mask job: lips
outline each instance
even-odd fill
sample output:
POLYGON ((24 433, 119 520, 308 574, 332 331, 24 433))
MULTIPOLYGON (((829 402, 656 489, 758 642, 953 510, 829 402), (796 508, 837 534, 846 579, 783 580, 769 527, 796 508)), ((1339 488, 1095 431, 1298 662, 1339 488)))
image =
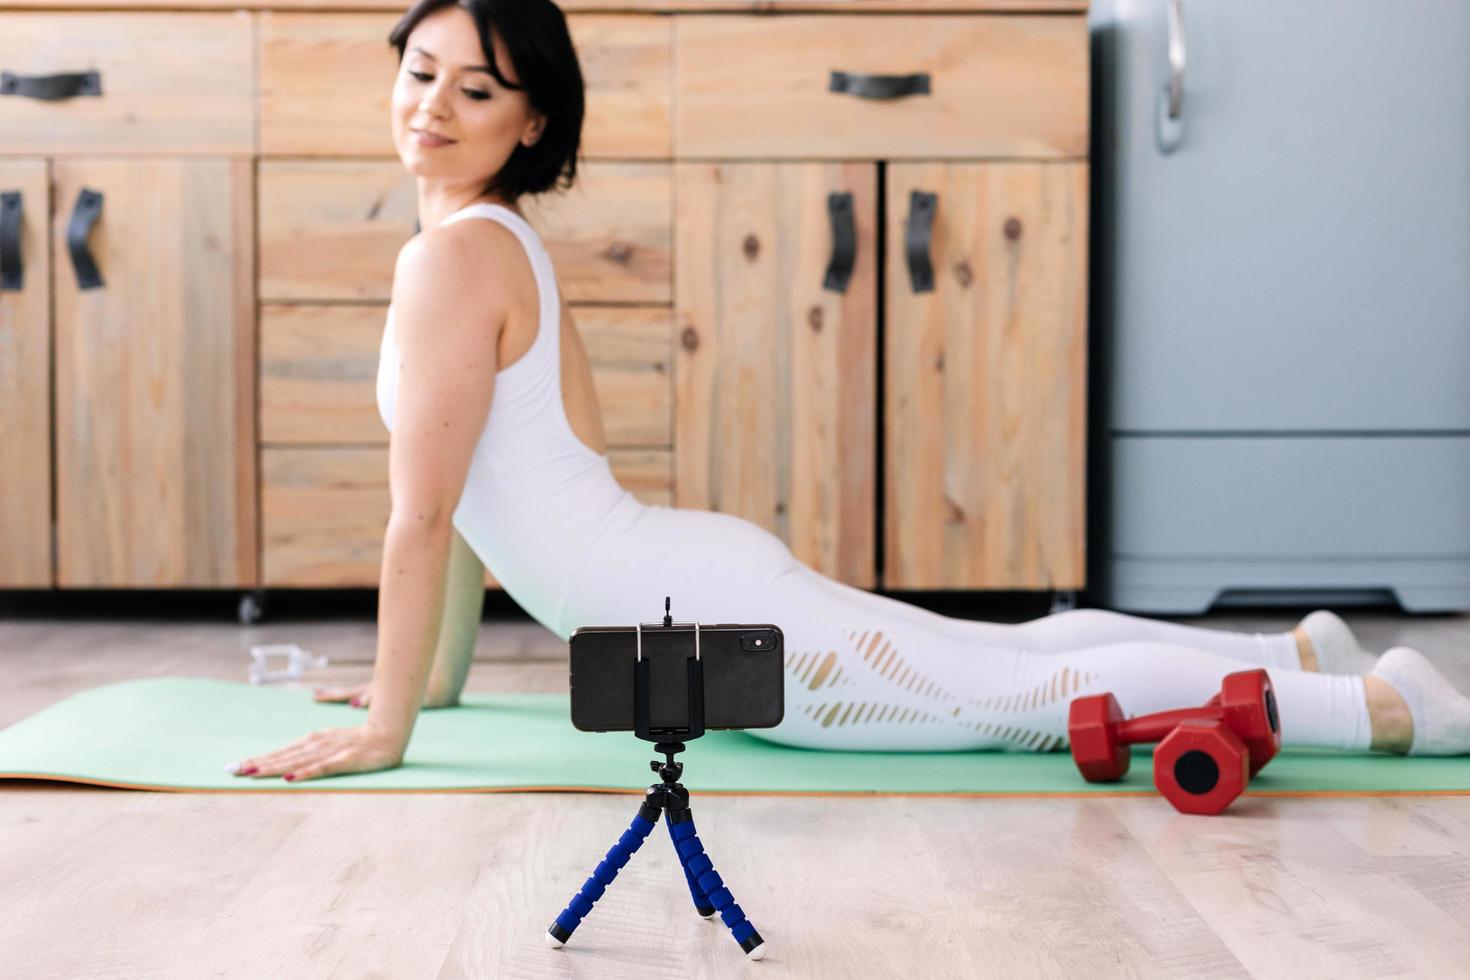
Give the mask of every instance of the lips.
POLYGON ((415 139, 420 145, 431 148, 436 147, 440 147, 449 145, 455 141, 436 134, 421 130, 412 130, 415 139))

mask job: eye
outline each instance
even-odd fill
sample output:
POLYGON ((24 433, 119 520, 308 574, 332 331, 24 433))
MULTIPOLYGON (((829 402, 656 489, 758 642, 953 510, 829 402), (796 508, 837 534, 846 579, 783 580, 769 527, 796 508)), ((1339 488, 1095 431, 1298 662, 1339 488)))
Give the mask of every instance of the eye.
POLYGON ((466 95, 475 100, 480 101, 487 100, 491 98, 490 92, 488 92, 477 90, 463 90, 466 95))
POLYGON ((427 82, 432 80, 432 76, 426 73, 414 71, 409 71, 410 76, 416 80, 422 82, 427 82))

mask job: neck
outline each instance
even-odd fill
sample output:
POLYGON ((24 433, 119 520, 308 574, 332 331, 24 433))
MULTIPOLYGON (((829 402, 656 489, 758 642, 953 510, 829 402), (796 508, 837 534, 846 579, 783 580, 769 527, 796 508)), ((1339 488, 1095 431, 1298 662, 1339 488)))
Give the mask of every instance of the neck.
POLYGON ((491 203, 501 205, 516 213, 520 213, 515 205, 494 194, 484 194, 480 188, 446 187, 442 185, 431 185, 420 179, 418 189, 418 216, 421 229, 425 231, 438 227, 451 215, 473 204, 480 203, 491 203))

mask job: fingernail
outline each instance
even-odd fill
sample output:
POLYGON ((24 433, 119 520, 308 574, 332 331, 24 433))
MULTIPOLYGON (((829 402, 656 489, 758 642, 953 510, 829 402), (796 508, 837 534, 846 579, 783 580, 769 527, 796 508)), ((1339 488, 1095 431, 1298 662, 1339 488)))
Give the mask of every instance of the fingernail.
POLYGON ((350 704, 355 707, 361 706, 360 698, 355 697, 351 699, 350 704))
POLYGON ((296 778, 294 773, 288 773, 283 776, 284 780, 288 781, 292 781, 296 778))
POLYGON ((254 774, 259 771, 257 766, 251 766, 238 773, 241 775, 250 775, 254 774))

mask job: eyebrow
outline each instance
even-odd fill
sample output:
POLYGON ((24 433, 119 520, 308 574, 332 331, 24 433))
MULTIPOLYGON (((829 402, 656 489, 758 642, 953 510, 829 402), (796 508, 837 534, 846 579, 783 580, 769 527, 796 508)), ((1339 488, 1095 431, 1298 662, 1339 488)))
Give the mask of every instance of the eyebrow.
MULTIPOLYGON (((488 66, 463 66, 462 71, 479 72, 487 74, 493 74, 488 66)), ((420 46, 413 46, 409 51, 419 53, 426 57, 432 61, 437 61, 434 56, 420 46)))

